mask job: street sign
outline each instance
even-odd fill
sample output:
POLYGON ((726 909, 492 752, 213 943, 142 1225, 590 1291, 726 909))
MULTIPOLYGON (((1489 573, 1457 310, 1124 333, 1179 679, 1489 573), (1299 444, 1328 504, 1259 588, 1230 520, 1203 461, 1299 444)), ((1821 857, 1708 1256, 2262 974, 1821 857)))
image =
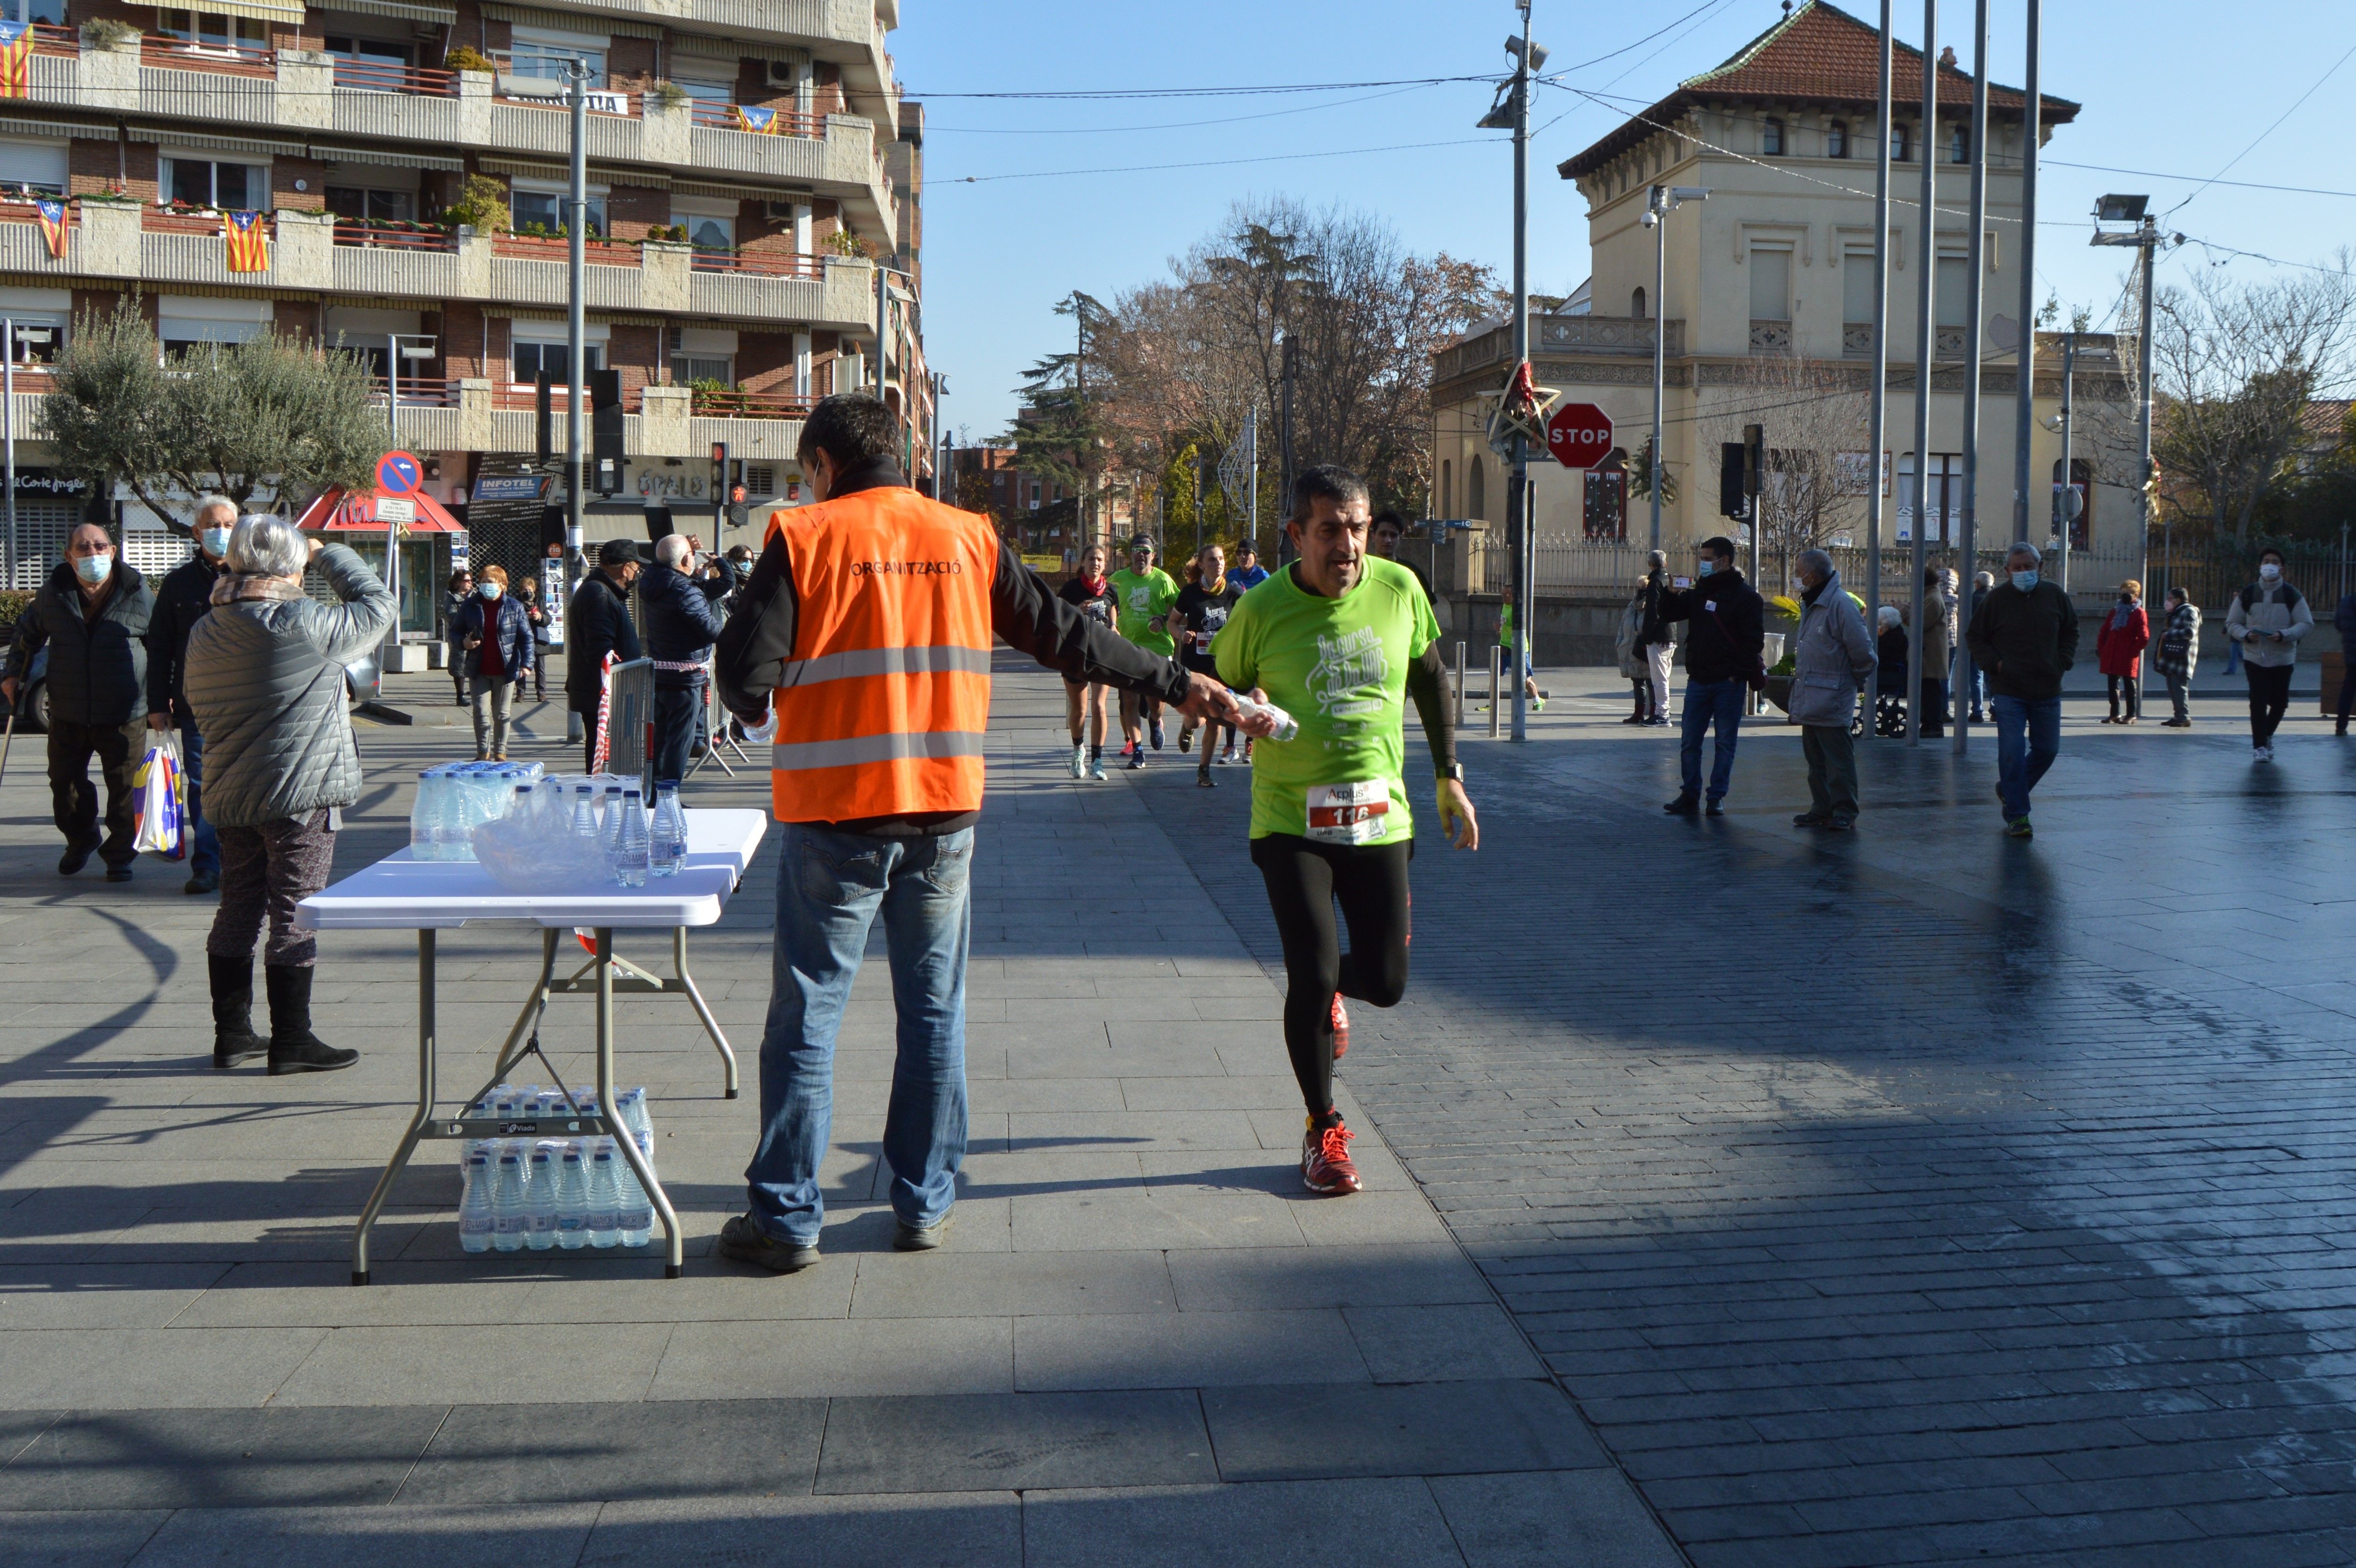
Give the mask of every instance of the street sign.
POLYGON ((1547 443, 1549 453, 1566 467, 1582 470, 1592 469, 1612 452, 1612 425, 1607 415, 1594 403, 1569 404, 1557 411, 1547 421, 1547 443))
POLYGON ((377 486, 382 494, 396 496, 412 495, 419 489, 422 480, 422 465, 414 455, 402 451, 391 451, 380 459, 376 470, 377 486))
POLYGON ((374 502, 374 520, 380 523, 413 523, 416 519, 416 505, 414 499, 407 496, 380 496, 374 502))

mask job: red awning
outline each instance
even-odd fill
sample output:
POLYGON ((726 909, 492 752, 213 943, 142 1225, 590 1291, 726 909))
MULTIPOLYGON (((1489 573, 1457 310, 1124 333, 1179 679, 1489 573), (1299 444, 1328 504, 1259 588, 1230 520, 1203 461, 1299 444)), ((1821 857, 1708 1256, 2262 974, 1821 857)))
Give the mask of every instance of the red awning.
POLYGON ((413 533, 464 533, 466 528, 430 496, 421 493, 405 497, 384 497, 378 491, 350 492, 333 486, 319 496, 296 521, 297 528, 304 530, 381 532, 392 519, 379 516, 379 506, 385 500, 407 500, 413 504, 414 517, 400 519, 407 531, 413 533))

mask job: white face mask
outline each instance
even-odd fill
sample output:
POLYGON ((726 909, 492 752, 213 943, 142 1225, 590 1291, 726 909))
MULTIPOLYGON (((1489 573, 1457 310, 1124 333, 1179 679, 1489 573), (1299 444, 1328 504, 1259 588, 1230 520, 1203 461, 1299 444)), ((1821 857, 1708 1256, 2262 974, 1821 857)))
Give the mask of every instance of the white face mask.
POLYGON ((2259 571, 2260 577, 2269 582, 2278 580, 2281 574, 2281 569, 2278 563, 2268 561, 2260 563, 2259 571))
POLYGON ((207 527, 202 531, 202 547, 206 554, 217 559, 225 557, 233 527, 207 527))
POLYGON ((502 591, 500 585, 496 582, 487 582, 479 586, 478 592, 486 600, 495 602, 500 598, 502 591))

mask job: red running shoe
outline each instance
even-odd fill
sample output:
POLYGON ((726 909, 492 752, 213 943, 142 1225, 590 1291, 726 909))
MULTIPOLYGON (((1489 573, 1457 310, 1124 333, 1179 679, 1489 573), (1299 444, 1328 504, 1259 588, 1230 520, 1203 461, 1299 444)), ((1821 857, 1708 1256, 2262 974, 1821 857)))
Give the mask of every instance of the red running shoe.
POLYGON ((1337 992, 1333 996, 1330 1018, 1333 1036, 1333 1059, 1337 1061, 1345 1055, 1349 1047, 1349 1021, 1341 995, 1337 992))
POLYGON ((1337 1117, 1333 1125, 1320 1129, 1312 1119, 1305 1135, 1301 1168, 1304 1183, 1311 1191, 1328 1195, 1340 1195, 1359 1192, 1362 1183, 1348 1153, 1347 1145, 1355 1136, 1337 1117))

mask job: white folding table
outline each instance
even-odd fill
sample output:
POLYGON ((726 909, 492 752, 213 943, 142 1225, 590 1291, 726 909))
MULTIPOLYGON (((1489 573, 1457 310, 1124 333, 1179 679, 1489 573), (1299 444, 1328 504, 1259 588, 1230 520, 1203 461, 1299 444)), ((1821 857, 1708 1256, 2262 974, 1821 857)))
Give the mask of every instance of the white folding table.
POLYGON ((739 1079, 734 1054, 687 970, 685 930, 715 923, 766 833, 766 814, 755 809, 687 810, 687 860, 679 874, 629 889, 609 884, 515 892, 504 889, 477 862, 418 862, 405 848, 299 903, 295 924, 306 930, 416 929, 419 942, 419 1101, 412 1121, 363 1210, 355 1231, 352 1284, 369 1284, 369 1232, 420 1139, 611 1135, 661 1218, 667 1239, 667 1278, 681 1275, 682 1238, 674 1210, 634 1138, 611 1113, 615 1104, 613 1001, 616 992, 685 996, 723 1058, 725 1093, 736 1098, 739 1079), (538 1050, 537 1022, 550 995, 594 991, 597 1115, 568 1115, 544 1122, 471 1115, 436 1116, 435 965, 437 931, 487 920, 527 920, 543 928, 543 953, 538 982, 499 1051, 487 1089, 522 1055, 538 1050), (613 955, 613 933, 618 929, 669 929, 672 934, 674 976, 656 976, 613 955), (560 938, 573 927, 594 931, 594 957, 580 970, 560 981, 553 973, 560 938))

